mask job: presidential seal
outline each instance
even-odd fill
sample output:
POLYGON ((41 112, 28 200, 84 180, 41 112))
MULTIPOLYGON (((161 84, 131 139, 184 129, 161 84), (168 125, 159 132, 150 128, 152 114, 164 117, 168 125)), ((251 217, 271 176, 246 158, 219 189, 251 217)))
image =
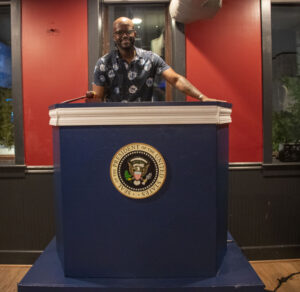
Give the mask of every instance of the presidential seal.
POLYGON ((150 145, 142 143, 134 143, 126 145, 117 151, 112 160, 110 166, 110 175, 112 183, 119 192, 125 196, 135 199, 142 199, 147 198, 155 194, 162 186, 166 177, 166 166, 165 161, 160 152, 150 145))

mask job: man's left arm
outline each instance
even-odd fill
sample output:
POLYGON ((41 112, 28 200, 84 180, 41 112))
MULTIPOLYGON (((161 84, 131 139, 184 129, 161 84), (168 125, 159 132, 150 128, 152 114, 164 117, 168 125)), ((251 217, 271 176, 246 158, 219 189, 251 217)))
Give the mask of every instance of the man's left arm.
POLYGON ((166 81, 179 90, 187 95, 198 99, 201 101, 220 101, 222 100, 218 100, 209 98, 202 93, 194 86, 184 77, 182 75, 178 74, 171 68, 168 69, 162 72, 162 75, 166 81))

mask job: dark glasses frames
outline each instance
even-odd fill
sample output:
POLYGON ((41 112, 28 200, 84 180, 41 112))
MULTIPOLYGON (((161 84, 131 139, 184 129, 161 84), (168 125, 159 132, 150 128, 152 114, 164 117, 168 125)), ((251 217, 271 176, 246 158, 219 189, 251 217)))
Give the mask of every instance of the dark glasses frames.
POLYGON ((122 36, 123 34, 130 35, 136 31, 133 29, 131 30, 123 30, 115 31, 114 34, 118 36, 122 36))

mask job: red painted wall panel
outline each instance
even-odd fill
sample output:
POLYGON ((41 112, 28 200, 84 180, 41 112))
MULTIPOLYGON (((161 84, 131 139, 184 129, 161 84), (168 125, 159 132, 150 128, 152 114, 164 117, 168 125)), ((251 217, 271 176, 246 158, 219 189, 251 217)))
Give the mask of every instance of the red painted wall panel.
POLYGON ((52 133, 49 125, 48 106, 70 98, 81 96, 85 93, 88 87, 88 59, 87 36, 87 5, 86 0, 66 0, 62 1, 56 0, 47 1, 33 0, 22 0, 22 53, 23 87, 24 117, 25 161, 27 165, 52 165, 52 133))
POLYGON ((223 6, 213 19, 203 20, 186 25, 186 56, 187 78, 209 97, 227 100, 233 104, 233 111, 232 116, 233 122, 230 126, 230 148, 229 153, 231 162, 253 162, 262 161, 262 98, 261 37, 260 0, 223 0, 223 6))
MULTIPOLYGON (((224 0, 222 8, 213 19, 197 22, 186 26, 187 77, 209 97, 223 98, 233 103, 233 122, 230 128, 230 161, 234 162, 245 161, 262 161, 262 93, 261 70, 260 0, 224 0)), ((87 10, 86 0, 43 1, 35 0, 22 0, 22 41, 23 73, 24 121, 25 143, 25 159, 27 165, 52 165, 52 141, 51 128, 48 124, 48 106, 57 102, 84 94, 88 87, 87 10)))

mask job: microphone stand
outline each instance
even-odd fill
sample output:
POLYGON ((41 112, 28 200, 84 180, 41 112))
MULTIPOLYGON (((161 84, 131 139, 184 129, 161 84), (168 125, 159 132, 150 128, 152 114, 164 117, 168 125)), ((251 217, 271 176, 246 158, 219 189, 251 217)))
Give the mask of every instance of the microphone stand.
POLYGON ((83 96, 71 99, 61 102, 60 104, 70 103, 81 99, 87 98, 86 94, 85 96, 83 96))

